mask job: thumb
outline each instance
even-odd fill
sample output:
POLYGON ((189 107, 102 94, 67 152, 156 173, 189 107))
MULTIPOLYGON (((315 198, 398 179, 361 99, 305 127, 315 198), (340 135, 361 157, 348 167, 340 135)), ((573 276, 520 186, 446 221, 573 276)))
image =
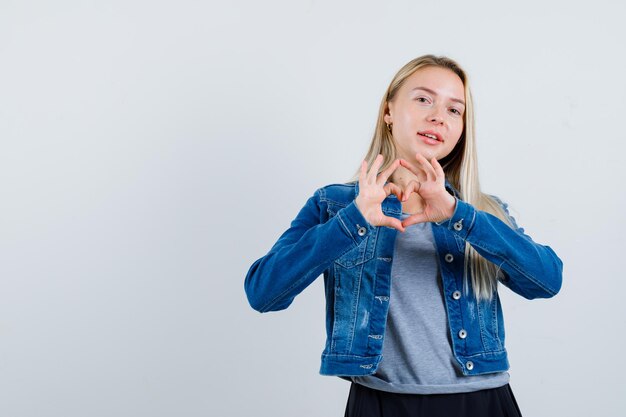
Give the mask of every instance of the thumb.
POLYGON ((398 230, 401 232, 405 232, 405 227, 400 220, 393 217, 386 216, 385 215, 381 224, 383 226, 385 226, 393 228, 398 230))
POLYGON ((428 218, 425 213, 418 213, 412 215, 408 217, 402 221, 402 225, 403 227, 407 227, 411 225, 420 223, 428 221, 428 218))

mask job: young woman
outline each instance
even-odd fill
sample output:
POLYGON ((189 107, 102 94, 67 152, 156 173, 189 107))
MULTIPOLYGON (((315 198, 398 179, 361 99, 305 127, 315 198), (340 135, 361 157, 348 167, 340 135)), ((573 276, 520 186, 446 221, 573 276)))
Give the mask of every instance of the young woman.
POLYGON ((409 62, 394 77, 381 102, 375 133, 364 161, 352 181, 342 184, 331 184, 317 189, 267 254, 253 263, 245 279, 245 291, 252 307, 261 312, 286 309, 297 295, 322 273, 325 281, 327 341, 321 358, 320 374, 338 376, 351 382, 345 416, 521 416, 510 386, 503 316, 498 294, 498 281, 527 299, 553 297, 561 288, 563 263, 550 247, 534 242, 508 213, 507 204, 495 196, 482 193, 479 187, 472 101, 467 75, 453 59, 425 54, 409 62))

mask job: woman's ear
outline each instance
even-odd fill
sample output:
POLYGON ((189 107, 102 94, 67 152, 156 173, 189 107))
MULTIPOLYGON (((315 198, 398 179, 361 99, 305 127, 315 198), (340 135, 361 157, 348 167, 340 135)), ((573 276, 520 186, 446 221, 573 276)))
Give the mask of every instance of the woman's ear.
POLYGON ((393 119, 391 113, 391 103, 388 103, 385 110, 384 118, 384 122, 387 124, 393 124, 393 119))

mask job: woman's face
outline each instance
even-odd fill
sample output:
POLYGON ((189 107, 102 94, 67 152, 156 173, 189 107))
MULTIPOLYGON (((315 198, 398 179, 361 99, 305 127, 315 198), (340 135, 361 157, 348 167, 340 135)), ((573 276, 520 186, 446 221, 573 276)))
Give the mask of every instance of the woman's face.
POLYGON ((452 71, 444 68, 429 66, 416 71, 403 84, 392 101, 388 103, 388 112, 384 117, 385 122, 392 125, 392 134, 400 157, 412 163, 416 162, 415 153, 420 153, 429 160, 434 156, 439 160, 448 155, 458 142, 463 131, 465 106, 464 87, 463 83, 459 76, 452 71), (435 135, 439 139, 433 139, 423 136, 428 133, 435 135))

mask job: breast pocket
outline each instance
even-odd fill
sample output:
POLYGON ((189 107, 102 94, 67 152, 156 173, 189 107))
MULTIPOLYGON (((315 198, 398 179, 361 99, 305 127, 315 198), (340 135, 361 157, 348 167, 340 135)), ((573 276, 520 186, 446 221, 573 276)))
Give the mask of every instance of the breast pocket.
POLYGON ((454 235, 454 236, 459 252, 464 253, 466 244, 464 240, 460 237, 456 235, 454 235))
POLYGON ((335 261, 336 263, 344 268, 349 269, 362 264, 372 259, 374 254, 374 249, 369 245, 370 237, 367 237, 356 247, 348 251, 335 261))

